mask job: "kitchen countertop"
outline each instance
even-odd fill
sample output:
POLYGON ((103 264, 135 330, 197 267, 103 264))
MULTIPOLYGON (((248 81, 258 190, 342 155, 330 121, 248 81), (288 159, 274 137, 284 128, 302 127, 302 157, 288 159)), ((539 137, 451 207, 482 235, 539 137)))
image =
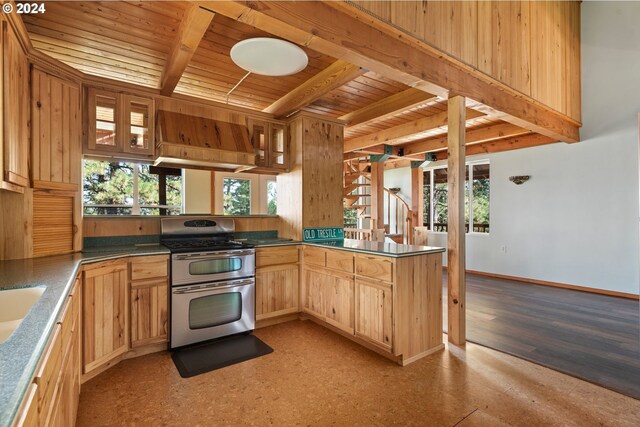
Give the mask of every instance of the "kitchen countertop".
POLYGON ((83 253, 18 260, 0 261, 0 295, 2 290, 41 286, 46 287, 45 291, 29 312, 20 325, 6 341, 0 344, 0 427, 10 426, 35 373, 37 365, 77 274, 82 264, 124 257, 161 254, 169 254, 168 250, 160 245, 131 246, 95 248, 83 253))
POLYGON ((376 255, 396 258, 400 257, 415 256, 443 252, 446 250, 441 247, 436 247, 400 244, 383 242, 365 241, 350 239, 338 240, 316 242, 304 242, 305 245, 324 247, 335 249, 376 255))

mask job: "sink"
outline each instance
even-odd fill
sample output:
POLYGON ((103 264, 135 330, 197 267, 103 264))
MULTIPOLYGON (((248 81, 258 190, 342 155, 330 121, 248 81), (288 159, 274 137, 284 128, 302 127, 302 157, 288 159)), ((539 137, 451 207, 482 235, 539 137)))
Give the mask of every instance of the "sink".
POLYGON ((44 286, 34 287, 16 289, 12 289, 0 291, 0 344, 7 340, 18 327, 22 321, 27 315, 32 306, 37 302, 45 290, 44 286))

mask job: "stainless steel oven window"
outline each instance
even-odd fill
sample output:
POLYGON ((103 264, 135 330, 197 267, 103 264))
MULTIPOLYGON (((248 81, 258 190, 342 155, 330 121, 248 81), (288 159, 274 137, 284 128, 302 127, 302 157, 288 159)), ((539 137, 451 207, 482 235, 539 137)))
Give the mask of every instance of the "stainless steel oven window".
POLYGON ((190 262, 189 265, 189 275, 205 275, 239 271, 242 269, 242 258, 227 258, 223 259, 213 259, 190 262))
POLYGON ((242 315, 242 296, 240 292, 228 292, 226 293, 216 294, 193 299, 189 303, 189 328, 193 330, 213 327, 235 322, 241 319, 242 315))

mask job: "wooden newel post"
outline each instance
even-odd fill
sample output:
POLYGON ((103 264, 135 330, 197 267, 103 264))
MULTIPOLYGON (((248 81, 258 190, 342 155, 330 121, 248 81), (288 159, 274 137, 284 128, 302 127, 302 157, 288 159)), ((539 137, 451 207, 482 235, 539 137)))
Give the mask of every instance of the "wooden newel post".
POLYGON ((466 294, 465 275, 465 230, 464 197, 466 172, 465 157, 465 97, 456 96, 449 99, 448 105, 448 246, 448 341, 459 346, 466 342, 466 305, 465 298, 466 294))

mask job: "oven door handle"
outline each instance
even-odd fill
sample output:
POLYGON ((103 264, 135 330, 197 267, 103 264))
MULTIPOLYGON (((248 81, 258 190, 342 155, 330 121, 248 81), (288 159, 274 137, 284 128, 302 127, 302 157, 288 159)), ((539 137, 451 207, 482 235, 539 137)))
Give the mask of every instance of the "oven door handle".
POLYGON ((221 291, 239 287, 244 286, 251 285, 255 283, 253 280, 241 280, 243 281, 232 282, 226 285, 218 286, 206 286, 194 288, 193 287, 185 289, 175 289, 171 292, 174 294, 186 294, 206 292, 216 291, 220 290, 221 291))
POLYGON ((256 252, 248 251, 238 251, 236 252, 230 251, 228 252, 221 252, 213 254, 205 255, 200 254, 186 255, 178 255, 175 259, 180 261, 185 260, 211 260, 228 258, 253 255, 256 252))

